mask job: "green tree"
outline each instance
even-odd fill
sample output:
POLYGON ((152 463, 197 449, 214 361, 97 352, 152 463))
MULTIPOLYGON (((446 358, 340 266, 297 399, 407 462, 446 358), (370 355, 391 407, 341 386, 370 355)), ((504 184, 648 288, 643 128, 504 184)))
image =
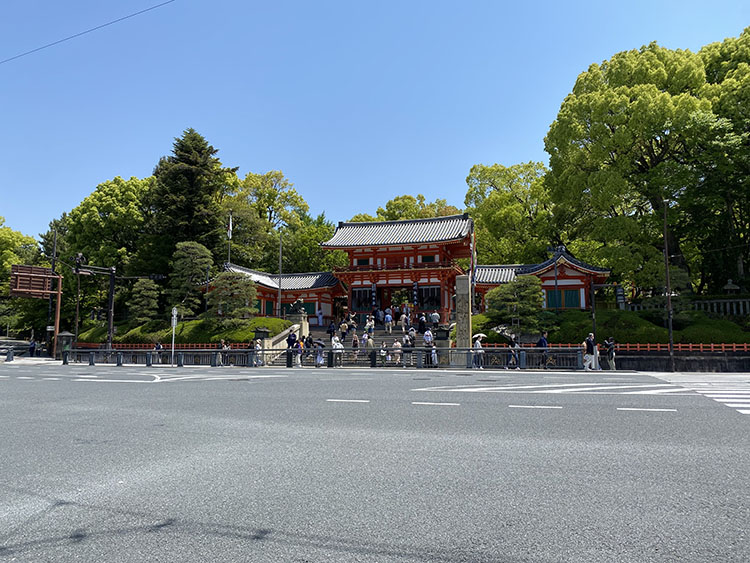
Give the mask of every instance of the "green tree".
POLYGON ((209 144, 204 137, 191 128, 186 130, 180 138, 175 139, 172 156, 161 158, 154 171, 155 183, 145 199, 148 211, 147 220, 147 236, 142 243, 139 254, 141 268, 148 269, 147 273, 163 273, 178 242, 195 241, 212 250, 218 260, 224 255, 226 247, 225 239, 226 223, 220 212, 220 203, 236 175, 236 169, 225 168, 216 156, 219 151, 209 144))
POLYGON ((294 226, 283 230, 283 267, 286 272, 309 272, 330 271, 337 266, 343 266, 347 264, 347 254, 342 251, 330 251, 321 247, 321 243, 331 238, 335 230, 334 224, 328 221, 323 213, 314 218, 305 213, 301 217, 299 223, 294 226))
POLYGON ((446 199, 437 199, 433 202, 427 202, 424 195, 420 194, 416 196, 406 195, 398 196, 386 202, 385 206, 377 208, 377 219, 381 221, 387 221, 413 219, 430 218, 453 215, 461 212, 458 208, 448 205, 446 199))
POLYGON ((130 316, 132 320, 139 324, 143 324, 152 320, 158 315, 158 301, 160 293, 160 288, 152 279, 140 279, 135 282, 132 290, 132 294, 130 302, 130 316))
POLYGON ((500 164, 473 166, 466 180, 468 189, 465 200, 467 211, 474 219, 477 239, 479 263, 533 263, 544 259, 549 243, 557 243, 558 236, 551 232, 552 205, 545 180, 547 169, 542 163, 529 162, 506 167, 500 164))
MULTIPOLYGON (((143 200, 154 183, 154 178, 140 179, 132 177, 128 180, 116 177, 102 183, 63 219, 64 223, 51 224, 51 227, 61 226, 64 233, 63 257, 67 254, 70 260, 78 251, 85 256, 90 264, 102 267, 115 266, 119 272, 124 272, 137 251, 138 242, 143 234, 144 218, 143 200)), ((50 243, 48 234, 45 239, 46 244, 50 243)), ((58 232, 58 244, 62 240, 58 232)))
POLYGON ((297 223, 302 215, 308 211, 308 205, 281 171, 270 171, 264 174, 249 173, 242 182, 239 193, 247 198, 248 202, 254 207, 259 218, 267 222, 269 229, 276 229, 283 225, 293 225, 297 223))
POLYGON ((511 282, 499 286, 489 291, 486 295, 486 301, 488 306, 487 315, 493 322, 507 327, 512 331, 526 334, 537 333, 543 328, 548 328, 545 324, 547 315, 543 308, 543 298, 540 279, 532 275, 524 275, 511 282))
POLYGON ((179 242, 176 246, 173 258, 170 263, 171 271, 169 278, 169 288, 168 295, 170 299, 170 306, 176 306, 181 317, 194 315, 200 303, 200 294, 201 284, 205 281, 207 272, 214 265, 211 253, 205 246, 196 242, 179 242))
POLYGON ((209 314, 213 318, 220 316, 224 319, 245 319, 258 311, 253 308, 256 298, 256 286, 249 277, 241 273, 235 272, 222 272, 212 281, 212 288, 207 295, 209 314))
MULTIPOLYGON (((619 53, 600 65, 595 64, 579 76, 571 94, 567 96, 545 140, 545 147, 550 156, 549 186, 554 204, 555 228, 559 231, 566 230, 569 240, 563 241, 584 259, 600 263, 626 276, 640 286, 658 286, 661 282, 652 277, 661 244, 661 220, 665 201, 676 201, 685 190, 700 180, 693 162, 702 145, 712 142, 716 134, 717 119, 711 110, 711 103, 698 95, 706 83, 703 62, 699 56, 688 51, 671 51, 653 43, 640 49, 619 53)), ((673 264, 687 269, 677 228, 677 217, 669 215, 668 240, 673 264)))

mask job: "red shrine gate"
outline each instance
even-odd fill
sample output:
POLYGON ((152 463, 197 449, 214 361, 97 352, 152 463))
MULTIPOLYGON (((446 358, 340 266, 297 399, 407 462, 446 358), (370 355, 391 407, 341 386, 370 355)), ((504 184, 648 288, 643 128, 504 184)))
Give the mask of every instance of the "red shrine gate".
POLYGON ((403 311, 405 307, 415 314, 439 312, 443 322, 448 320, 451 310, 456 276, 465 273, 455 260, 462 258, 470 258, 473 244, 473 220, 466 214, 435 218, 401 221, 357 223, 340 223, 331 239, 321 245, 325 248, 345 250, 349 256, 349 266, 334 269, 334 275, 347 286, 349 310, 364 315, 377 308, 384 309, 389 307, 403 311))

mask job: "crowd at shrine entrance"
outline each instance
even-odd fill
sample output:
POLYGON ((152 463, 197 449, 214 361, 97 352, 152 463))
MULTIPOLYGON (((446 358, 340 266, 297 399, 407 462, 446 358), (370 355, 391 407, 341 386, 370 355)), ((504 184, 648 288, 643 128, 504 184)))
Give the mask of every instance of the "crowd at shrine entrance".
POLYGON ((385 326, 385 316, 389 310, 394 326, 404 322, 417 326, 423 315, 428 323, 437 315, 439 325, 455 322, 456 300, 456 277, 469 274, 471 280, 474 312, 486 311, 485 295, 488 291, 521 275, 539 276, 542 285, 543 307, 559 309, 589 309, 591 305, 591 287, 604 283, 610 274, 609 270, 586 264, 576 259, 560 246, 546 262, 538 264, 481 265, 476 263, 476 243, 473 220, 466 214, 424 219, 377 222, 340 222, 332 238, 321 245, 324 249, 345 251, 348 255, 348 265, 327 272, 269 274, 227 262, 226 270, 247 274, 255 283, 257 290, 256 309, 263 315, 275 315, 281 298, 281 310, 288 313, 295 303, 301 304, 312 325, 326 327, 332 322, 338 323, 346 317, 363 326, 371 315, 376 325, 385 326), (466 270, 459 265, 459 259, 470 264, 466 270))

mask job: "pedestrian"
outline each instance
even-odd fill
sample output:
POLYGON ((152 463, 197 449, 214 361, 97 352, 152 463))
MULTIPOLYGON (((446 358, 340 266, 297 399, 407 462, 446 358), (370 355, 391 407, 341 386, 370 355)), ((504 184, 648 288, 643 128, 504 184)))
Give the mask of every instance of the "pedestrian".
POLYGON ((155 353, 153 355, 154 359, 154 363, 160 363, 161 359, 161 352, 163 348, 160 342, 158 341, 154 344, 154 349, 153 349, 155 353))
POLYGON ((585 340, 583 341, 582 346, 584 350, 584 355, 583 362, 585 371, 591 371, 594 366, 594 362, 595 346, 594 337, 593 333, 589 333, 585 340))
POLYGON ((537 348, 541 349, 541 366, 545 369, 547 368, 548 354, 548 349, 549 345, 548 340, 548 331, 543 331, 541 336, 537 342, 536 345, 537 348))
POLYGON ((226 342, 222 339, 222 353, 221 355, 223 356, 222 361, 222 365, 230 365, 230 360, 229 351, 231 350, 231 346, 226 342))
POLYGON ((413 358, 412 351, 415 345, 415 340, 412 333, 404 335, 402 344, 403 356, 403 367, 406 367, 408 361, 408 365, 411 366, 413 362, 413 358))
POLYGON ((255 351, 254 364, 256 368, 264 364, 262 350, 262 342, 260 338, 255 340, 254 347, 255 351))
POLYGON ((385 317, 385 330, 388 335, 392 334, 393 318, 389 308, 389 309, 386 310, 385 317))
POLYGON ((303 360, 308 357, 312 356, 314 345, 313 338, 311 334, 307 334, 309 335, 304 339, 304 349, 303 360))
POLYGON ((294 365, 301 368, 301 359, 303 350, 302 341, 296 339, 292 347, 292 351, 293 355, 294 365))
POLYGON ((437 311, 433 311, 430 316, 431 316, 431 320, 433 325, 433 328, 437 328, 439 325, 440 319, 440 315, 437 311))
POLYGON ((380 361, 382 367, 385 367, 386 363, 387 360, 391 360, 388 353, 387 344, 384 340, 381 345, 381 347, 379 351, 380 361))
POLYGON ((436 346, 433 342, 431 352, 431 358, 432 364, 434 367, 438 367, 439 365, 438 351, 436 346))
POLYGON ((352 359, 356 362, 359 350, 359 338, 357 337, 356 330, 353 330, 352 333, 351 345, 352 349, 352 359))
POLYGON ((409 314, 403 313, 399 319, 399 324, 401 328, 402 334, 406 334, 408 326, 409 326, 409 319, 408 315, 409 314))
POLYGON ((384 310, 378 309, 376 313, 377 324, 384 325, 384 317, 385 315, 383 311, 384 310))
POLYGON ((326 332, 328 334, 329 340, 333 338, 334 335, 335 337, 336 331, 336 326, 334 321, 332 320, 330 323, 326 332))
POLYGON ((610 371, 611 370, 616 370, 615 355, 615 340, 611 335, 606 342, 605 340, 606 352, 610 371))
POLYGON ((323 325, 324 320, 323 315, 323 311, 321 307, 318 307, 317 312, 318 327, 322 327, 323 325))
MULTIPOLYGON (((288 347, 289 348, 293 348, 295 343, 297 340, 297 335, 295 332, 291 331, 290 332, 286 340, 288 347)), ((224 341, 222 339, 222 345, 224 341)))
POLYGON ((420 333, 424 333, 426 329, 426 318, 424 314, 421 314, 418 321, 418 332, 420 333))
POLYGON ((338 366, 340 368, 343 364, 343 357, 344 347, 343 345, 337 336, 334 336, 332 340, 332 346, 334 357, 334 367, 338 366))
POLYGON ((349 328, 349 326, 346 320, 342 320, 342 321, 339 326, 340 340, 342 344, 342 346, 346 339, 346 338, 349 328))
POLYGON ((474 338, 474 342, 473 349, 474 347, 473 362, 473 369, 483 369, 483 355, 484 351, 482 348, 482 336, 477 334, 474 338))
POLYGON ((28 347, 30 357, 34 357, 36 352, 36 342, 34 338, 32 337, 29 342, 29 349, 28 347))
POLYGON ((393 359, 397 366, 401 365, 402 359, 402 346, 401 342, 395 338, 393 346, 393 359))
POLYGON ((428 327, 423 334, 423 339, 425 347, 429 348, 432 346, 434 338, 432 332, 428 327))
POLYGON ((320 342, 315 342, 314 344, 316 352, 315 367, 318 368, 323 366, 324 362, 323 350, 324 350, 323 344, 320 342))
POLYGON ((517 340, 515 335, 511 335, 511 339, 508 345, 510 351, 509 355, 508 364, 506 367, 506 369, 513 367, 518 370, 520 367, 520 361, 519 355, 520 349, 520 345, 517 340))

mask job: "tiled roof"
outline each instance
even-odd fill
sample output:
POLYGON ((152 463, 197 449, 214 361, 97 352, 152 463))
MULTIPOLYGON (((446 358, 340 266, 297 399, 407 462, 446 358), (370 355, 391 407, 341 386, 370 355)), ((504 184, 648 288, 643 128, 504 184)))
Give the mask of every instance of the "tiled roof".
MULTIPOLYGON (((282 290, 296 290, 313 289, 327 287, 332 287, 339 283, 338 279, 330 272, 315 272, 313 273, 282 273, 281 280, 282 290)), ((255 283, 269 288, 278 290, 278 275, 270 274, 242 267, 235 264, 227 263, 224 267, 226 271, 238 272, 248 275, 255 283)))
POLYGON ((337 248, 368 246, 378 246, 412 244, 420 244, 461 240, 471 233, 474 221, 466 214, 435 218, 397 221, 373 222, 340 222, 331 240, 322 243, 322 247, 337 248))
POLYGON ((539 264, 534 264, 523 266, 518 270, 517 274, 535 274, 554 266, 555 262, 561 259, 579 268, 592 272, 610 275, 611 271, 609 269, 593 266, 583 262, 575 258, 566 251, 565 247, 559 247, 551 258, 539 264))
POLYGON ((477 284, 496 284, 507 283, 515 280, 518 269, 524 266, 516 264, 514 265, 478 265, 476 268, 476 276, 475 280, 477 284))

